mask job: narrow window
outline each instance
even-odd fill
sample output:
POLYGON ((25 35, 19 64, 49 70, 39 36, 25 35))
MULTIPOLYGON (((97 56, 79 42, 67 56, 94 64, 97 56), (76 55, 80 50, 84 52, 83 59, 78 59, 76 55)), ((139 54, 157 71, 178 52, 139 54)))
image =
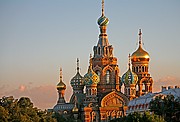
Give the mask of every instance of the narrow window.
POLYGON ((101 74, 99 70, 97 70, 96 73, 100 78, 100 74, 101 74))
POLYGON ((138 67, 136 67, 136 72, 138 72, 138 67))
POLYGON ((145 68, 146 67, 142 66, 142 72, 145 72, 145 68))
POLYGON ((109 84, 110 80, 110 71, 108 69, 106 72, 106 83, 109 84))
POLYGON ((100 47, 98 47, 98 53, 100 56, 100 47))

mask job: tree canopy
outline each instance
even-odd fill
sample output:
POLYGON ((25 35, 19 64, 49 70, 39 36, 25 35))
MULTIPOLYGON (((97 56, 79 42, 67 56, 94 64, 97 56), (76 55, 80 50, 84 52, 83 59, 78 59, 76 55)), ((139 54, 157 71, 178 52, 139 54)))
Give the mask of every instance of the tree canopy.
POLYGON ((22 97, 18 100, 19 99, 15 99, 11 96, 9 97, 2 97, 2 99, 0 99, 0 122, 10 122, 8 121, 15 122, 56 122, 56 119, 52 117, 52 113, 47 112, 46 110, 44 111, 41 110, 33 106, 33 104, 29 98, 27 97, 22 97))
POLYGON ((179 97, 175 99, 173 95, 168 95, 166 96, 162 95, 158 95, 160 96, 156 96, 155 99, 150 102, 150 111, 153 112, 158 115, 162 117, 168 122, 173 122, 180 121, 180 99, 179 97))
POLYGON ((150 114, 150 112, 146 112, 142 114, 138 113, 139 112, 135 112, 128 115, 129 116, 124 116, 124 117, 112 120, 109 122, 165 122, 163 118, 159 116, 154 114, 150 114))

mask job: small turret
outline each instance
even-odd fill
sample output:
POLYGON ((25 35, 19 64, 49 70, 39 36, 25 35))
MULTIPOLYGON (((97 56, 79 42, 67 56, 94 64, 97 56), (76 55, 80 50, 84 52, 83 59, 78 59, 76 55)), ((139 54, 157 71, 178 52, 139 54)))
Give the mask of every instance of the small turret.
POLYGON ((84 85, 83 77, 80 75, 79 68, 80 70, 79 65, 79 60, 77 57, 77 72, 75 76, 71 79, 70 83, 73 88, 73 92, 74 94, 79 93, 83 93, 84 85))
POLYGON ((129 56, 128 71, 127 72, 123 74, 122 79, 122 84, 126 85, 125 86, 125 91, 124 89, 125 92, 125 96, 126 94, 129 98, 131 100, 136 97, 136 85, 138 81, 138 77, 137 74, 132 71, 130 65, 130 53, 129 56))
POLYGON ((66 86, 63 81, 62 78, 62 68, 60 68, 60 77, 58 85, 57 83, 57 88, 59 95, 58 103, 66 103, 64 98, 64 94, 65 92, 66 86))

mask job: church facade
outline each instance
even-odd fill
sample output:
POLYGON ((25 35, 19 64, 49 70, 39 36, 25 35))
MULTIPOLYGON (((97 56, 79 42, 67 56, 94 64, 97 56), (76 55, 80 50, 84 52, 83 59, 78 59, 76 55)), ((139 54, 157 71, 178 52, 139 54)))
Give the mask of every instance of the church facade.
POLYGON ((77 71, 75 76, 71 79, 70 83, 72 87, 73 93, 68 104, 64 99, 64 95, 66 87, 62 79, 62 69, 60 69, 60 80, 58 84, 57 83, 57 88, 59 96, 57 104, 54 106, 53 111, 63 115, 64 116, 68 116, 72 115, 75 120, 80 120, 86 122, 106 122, 114 118, 125 117, 128 106, 129 101, 142 95, 152 92, 152 88, 153 80, 148 71, 149 67, 149 63, 150 57, 148 53, 143 49, 142 40, 142 33, 139 29, 139 46, 137 50, 131 55, 129 55, 129 64, 128 62, 129 67, 126 73, 124 73, 122 77, 119 76, 120 72, 119 65, 118 67, 117 60, 118 60, 113 54, 113 46, 109 44, 108 36, 106 32, 109 21, 107 17, 105 16, 104 11, 104 0, 102 0, 102 14, 98 20, 98 23, 100 31, 99 38, 96 46, 93 47, 93 55, 90 55, 88 71, 84 76, 81 75, 79 69, 79 59, 77 59, 77 71), (124 85, 124 93, 120 92, 122 91, 122 85, 124 85))

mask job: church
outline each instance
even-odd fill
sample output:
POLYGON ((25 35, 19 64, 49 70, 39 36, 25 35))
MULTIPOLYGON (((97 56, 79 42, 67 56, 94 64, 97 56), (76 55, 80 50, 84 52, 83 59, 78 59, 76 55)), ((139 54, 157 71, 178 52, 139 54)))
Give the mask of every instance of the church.
POLYGON ((97 22, 99 26, 100 31, 99 38, 97 44, 93 48, 93 55, 90 55, 89 64, 87 73, 83 76, 80 74, 79 59, 77 59, 77 66, 76 75, 69 81, 72 87, 73 93, 71 97, 69 102, 65 102, 64 96, 66 88, 66 84, 62 81, 62 69, 60 69, 60 80, 57 85, 57 89, 59 97, 56 105, 54 106, 53 111, 58 113, 66 117, 73 116, 75 121, 80 120, 84 122, 106 122, 115 118, 126 116, 126 112, 128 108, 128 103, 135 98, 137 98, 145 94, 152 92, 152 88, 153 80, 149 72, 149 65, 150 57, 148 53, 143 49, 142 36, 142 32, 139 28, 139 43, 136 51, 133 52, 131 56, 129 53, 129 58, 128 67, 127 71, 120 78, 120 70, 116 60, 118 60, 113 54, 113 46, 109 44, 108 36, 106 32, 109 20, 105 15, 104 8, 104 0, 102 0, 102 14, 97 22), (122 88, 124 88, 124 93, 122 93, 122 88))

